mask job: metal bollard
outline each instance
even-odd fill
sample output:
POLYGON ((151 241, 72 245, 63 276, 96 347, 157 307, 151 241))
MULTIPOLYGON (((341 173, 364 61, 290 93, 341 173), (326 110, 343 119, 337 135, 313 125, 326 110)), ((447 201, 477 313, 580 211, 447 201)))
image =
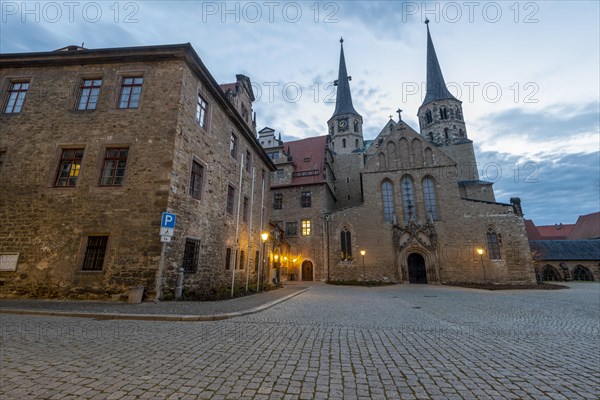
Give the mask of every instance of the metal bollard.
POLYGON ((182 297, 183 288, 184 274, 184 270, 181 266, 178 271, 177 282, 177 284, 175 292, 175 298, 177 299, 181 299, 182 297))

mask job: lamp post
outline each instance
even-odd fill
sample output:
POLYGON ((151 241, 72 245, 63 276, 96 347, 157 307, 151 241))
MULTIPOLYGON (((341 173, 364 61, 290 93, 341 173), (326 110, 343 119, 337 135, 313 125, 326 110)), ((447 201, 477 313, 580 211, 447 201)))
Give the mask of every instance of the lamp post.
POLYGON ((366 282, 366 278, 365 261, 365 256, 366 252, 365 250, 361 250, 360 253, 362 257, 363 271, 363 281, 366 282))
POLYGON ((260 268, 259 269, 257 279, 257 293, 259 290, 260 286, 261 274, 261 270, 265 268, 265 248, 266 240, 267 242, 269 236, 268 232, 263 232, 261 235, 262 243, 263 243, 261 256, 262 256, 262 264, 260 268))
POLYGON ((277 286, 279 281, 278 279, 279 271, 280 267, 278 262, 279 258, 279 256, 280 255, 276 254, 274 256, 274 265, 273 263, 274 269, 274 277, 275 285, 277 286))
POLYGON ((483 283, 486 284, 487 284, 487 280, 484 266, 483 259, 484 250, 481 248, 477 248, 476 251, 480 256, 482 270, 483 278, 483 283))

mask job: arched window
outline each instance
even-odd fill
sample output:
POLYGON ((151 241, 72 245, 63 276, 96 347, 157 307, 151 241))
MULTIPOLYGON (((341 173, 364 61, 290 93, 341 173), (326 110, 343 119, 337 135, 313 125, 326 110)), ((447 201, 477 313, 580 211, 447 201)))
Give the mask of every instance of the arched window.
POLYGON ((403 201, 404 219, 407 224, 409 223, 411 219, 417 220, 417 211, 415 202, 414 187, 413 179, 409 176, 404 176, 401 181, 401 185, 403 196, 403 201))
POLYGON ((488 250, 488 255, 491 260, 497 260, 501 259, 500 248, 499 243, 498 236, 491 226, 486 233, 486 238, 488 250))
POLYGON ((355 148, 358 148, 359 146, 359 139, 355 139, 355 148))
POLYGON ((346 139, 344 139, 346 138, 342 139, 342 147, 345 148, 346 148, 346 139))
POLYGON ((430 110, 427 110, 425 115, 426 119, 426 121, 428 124, 433 122, 432 114, 430 110))
POLYGON ((578 265, 573 269, 572 274, 572 279, 578 281, 593 281, 594 279, 592 274, 589 269, 583 266, 579 265, 578 265))
POLYGON ((352 260, 352 254, 351 233, 346 226, 344 227, 340 234, 341 244, 341 259, 344 261, 348 261, 352 260))
POLYGON ((449 130, 450 129, 446 128, 444 130, 444 135, 446 140, 450 139, 449 138, 449 130))
POLYGON ((394 218, 394 202, 392 182, 386 180, 382 182, 381 187, 383 205, 384 217, 384 221, 387 223, 392 223, 394 218))
POLYGON ((559 273, 558 272, 554 267, 550 265, 546 265, 543 270, 542 273, 542 280, 545 281, 560 281, 562 280, 559 273))
POLYGON ((425 205, 425 211, 428 219, 434 220, 439 220, 439 216, 438 211, 434 183, 432 179, 428 177, 424 178, 422 183, 423 189, 423 193, 425 205))
POLYGON ((353 124, 354 128, 354 132, 358 132, 359 131, 358 127, 359 127, 358 121, 356 120, 354 120, 353 124))
POLYGON ((445 107, 441 107, 440 110, 440 119, 444 120, 448 119, 447 109, 445 107))

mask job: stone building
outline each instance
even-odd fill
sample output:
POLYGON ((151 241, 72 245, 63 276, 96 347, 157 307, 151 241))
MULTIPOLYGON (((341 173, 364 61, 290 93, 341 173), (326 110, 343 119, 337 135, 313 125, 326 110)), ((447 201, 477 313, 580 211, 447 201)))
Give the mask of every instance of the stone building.
POLYGON ((531 283, 535 277, 519 199, 511 199, 511 205, 496 202, 491 182, 479 180, 472 140, 468 137, 461 103, 447 89, 427 25, 427 93, 418 112, 420 130, 416 131, 402 120, 400 109, 398 122, 389 120, 372 143, 363 139, 363 118, 353 106, 342 39, 335 111, 327 123, 328 135, 285 143, 274 139, 273 129, 263 130, 260 142, 278 166, 277 177, 272 179, 272 218, 292 227, 308 218, 314 228, 310 235, 294 237, 296 230, 290 229, 290 244, 299 243, 302 249, 299 264, 311 261, 314 276, 308 278, 299 267, 301 279, 336 280, 374 280, 410 283, 458 283, 462 282, 531 283), (313 198, 312 209, 302 209, 301 205, 308 190, 313 198))
POLYGON ((88 50, 74 45, 51 52, 0 55, 0 81, 2 85, 0 191, 0 295, 30 294, 48 296, 58 295, 83 298, 116 296, 135 284, 145 286, 150 297, 154 297, 163 246, 159 234, 162 211, 175 212, 177 219, 172 240, 164 245, 164 273, 160 280, 163 294, 172 294, 179 269, 184 269, 184 290, 202 290, 231 286, 233 271, 238 287, 254 281, 261 247, 260 232, 268 225, 269 211, 266 202, 270 173, 275 167, 257 141, 252 109, 253 94, 250 79, 240 74, 234 83, 219 86, 190 44, 88 50))

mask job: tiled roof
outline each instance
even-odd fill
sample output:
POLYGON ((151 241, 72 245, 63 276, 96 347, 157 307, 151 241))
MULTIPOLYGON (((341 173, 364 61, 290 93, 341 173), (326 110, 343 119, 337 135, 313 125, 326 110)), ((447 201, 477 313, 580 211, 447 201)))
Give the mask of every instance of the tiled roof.
POLYGON ((542 240, 566 240, 571 232, 575 224, 556 224, 558 225, 537 226, 537 229, 540 235, 542 240))
POLYGON ((284 152, 292 157, 292 160, 295 167, 291 185, 301 185, 319 183, 325 182, 324 172, 325 164, 325 155, 328 135, 320 136, 288 142, 284 144, 284 152))
POLYGON ((579 216, 578 220, 568 236, 568 240, 592 239, 600 238, 600 212, 579 216))
POLYGON ((543 260, 596 260, 600 261, 600 240, 535 240, 530 242, 530 246, 531 250, 537 253, 536 259, 543 260))
POLYGON ((525 219, 524 222, 527 236, 530 241, 535 240, 542 240, 542 238, 540 234, 532 220, 528 219, 525 219))

